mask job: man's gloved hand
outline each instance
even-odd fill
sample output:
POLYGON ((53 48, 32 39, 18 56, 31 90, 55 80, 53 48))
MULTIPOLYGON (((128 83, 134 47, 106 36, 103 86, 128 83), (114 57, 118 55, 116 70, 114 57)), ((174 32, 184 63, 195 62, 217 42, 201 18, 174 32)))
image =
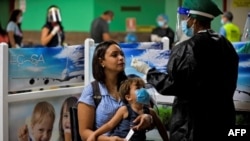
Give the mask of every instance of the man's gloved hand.
POLYGON ((135 68, 136 70, 144 74, 148 74, 146 73, 150 70, 148 69, 152 69, 149 67, 149 65, 142 61, 140 61, 137 59, 133 58, 131 62, 131 66, 135 68))
POLYGON ((51 33, 53 35, 57 34, 60 29, 60 26, 58 25, 54 27, 51 33))

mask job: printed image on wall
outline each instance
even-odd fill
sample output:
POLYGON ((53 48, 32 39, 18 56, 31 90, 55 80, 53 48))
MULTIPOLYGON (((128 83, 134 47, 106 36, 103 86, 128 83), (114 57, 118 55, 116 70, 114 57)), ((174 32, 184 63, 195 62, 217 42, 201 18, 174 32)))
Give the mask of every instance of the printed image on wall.
POLYGON ((233 43, 233 44, 235 48, 238 53, 239 57, 239 65, 238 76, 237 87, 236 91, 234 95, 234 100, 245 101, 250 101, 250 42, 236 42, 238 43, 233 43))
MULTIPOLYGON (((141 77, 145 77, 143 76, 145 75, 137 71, 132 67, 130 66, 132 59, 133 58, 140 59, 138 60, 144 61, 150 65, 151 67, 155 67, 160 70, 165 70, 169 55, 170 52, 166 50, 162 50, 163 46, 163 44, 161 43, 147 42, 143 42, 145 43, 125 43, 119 44, 123 51, 125 56, 125 73, 128 75, 133 74, 137 75, 141 77)), ((89 62, 90 66, 92 66, 92 61, 95 48, 93 45, 89 50, 90 54, 89 62)), ((89 69, 90 74, 87 76, 85 77, 90 77, 89 81, 93 81, 92 71, 92 67, 89 67, 85 69, 89 69)))
POLYGON ((236 100, 250 101, 250 54, 239 54, 240 60, 239 64, 238 77, 237 87, 234 97, 235 101, 236 100))
MULTIPOLYGON (((145 75, 137 71, 137 70, 130 66, 132 58, 136 58, 139 60, 146 62, 149 66, 154 67, 160 71, 162 72, 166 72, 166 68, 168 61, 170 53, 170 51, 168 50, 163 50, 158 46, 147 44, 137 46, 133 43, 131 48, 127 43, 125 47, 121 45, 123 52, 124 52, 126 61, 125 72, 127 75, 134 74, 139 76, 145 79, 145 75), (153 48, 155 47, 156 49, 153 48)), ((238 53, 240 58, 238 76, 237 88, 234 95, 234 100, 245 101, 250 101, 250 54, 242 53, 238 53)), ((242 48, 246 47, 246 43, 242 42, 238 42, 240 43, 233 43, 234 46, 236 50, 242 49, 242 48)), ((89 61, 92 66, 92 59, 95 47, 91 47, 90 50, 90 57, 89 61)), ((92 73, 92 69, 90 66, 90 74, 89 76, 91 81, 93 81, 92 73)))
POLYGON ((30 101, 10 103, 9 108, 9 141, 14 141, 21 140, 30 141, 28 140, 37 141, 42 140, 47 141, 51 140, 52 141, 64 141, 65 138, 71 138, 71 127, 70 122, 69 107, 75 106, 78 100, 78 96, 62 96, 53 98, 36 100, 30 101))
POLYGON ((51 86, 62 85, 69 85, 75 83, 83 82, 84 78, 84 47, 80 45, 72 46, 62 48, 61 47, 55 48, 33 48, 11 49, 9 51, 9 80, 10 86, 9 90, 12 91, 29 89, 36 88, 42 88, 51 86))

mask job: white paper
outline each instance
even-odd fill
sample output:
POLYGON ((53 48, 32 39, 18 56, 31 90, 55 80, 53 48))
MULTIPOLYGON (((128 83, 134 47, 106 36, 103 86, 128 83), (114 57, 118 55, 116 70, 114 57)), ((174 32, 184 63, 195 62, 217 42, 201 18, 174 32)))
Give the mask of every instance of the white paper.
POLYGON ((130 129, 130 130, 125 139, 127 141, 129 141, 131 137, 132 137, 134 133, 133 129, 130 129))

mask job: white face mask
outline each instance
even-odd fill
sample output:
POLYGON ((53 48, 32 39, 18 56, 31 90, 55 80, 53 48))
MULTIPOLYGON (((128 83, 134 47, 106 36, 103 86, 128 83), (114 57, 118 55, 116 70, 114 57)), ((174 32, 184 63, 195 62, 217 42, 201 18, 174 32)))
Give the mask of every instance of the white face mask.
POLYGON ((189 37, 192 37, 194 34, 194 24, 190 27, 187 26, 187 23, 189 19, 185 20, 183 20, 181 24, 182 24, 181 27, 182 25, 182 30, 184 33, 185 34, 189 37))
POLYGON ((163 27, 165 25, 165 21, 157 21, 158 25, 158 26, 163 27))
POLYGON ((19 23, 23 22, 22 21, 22 17, 23 16, 19 17, 18 22, 19 23))
POLYGON ((225 23, 223 19, 221 19, 221 24, 224 25, 225 23))

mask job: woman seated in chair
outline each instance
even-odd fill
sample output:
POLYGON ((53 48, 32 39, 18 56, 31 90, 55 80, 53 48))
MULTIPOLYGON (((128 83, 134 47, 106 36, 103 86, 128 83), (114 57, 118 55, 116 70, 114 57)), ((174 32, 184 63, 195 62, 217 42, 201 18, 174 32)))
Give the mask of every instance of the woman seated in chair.
MULTIPOLYGON (((86 85, 79 100, 78 107, 79 132, 82 140, 86 140, 95 130, 103 125, 113 117, 118 108, 124 105, 118 92, 121 82, 127 79, 124 71, 125 67, 125 63, 124 54, 119 46, 116 42, 112 41, 106 41, 99 44, 95 49, 92 64, 93 76, 96 81, 98 81, 99 86, 100 90, 101 98, 100 104, 96 105, 93 97, 93 89, 91 84, 86 85)), ((151 126, 152 116, 148 114, 141 114, 134 122, 138 122, 138 124, 132 128, 136 129, 145 129, 151 126)), ((110 136, 110 133, 107 133, 98 137, 97 136, 97 141, 111 141, 109 140, 117 141, 121 141, 125 140, 118 137, 110 136)))

